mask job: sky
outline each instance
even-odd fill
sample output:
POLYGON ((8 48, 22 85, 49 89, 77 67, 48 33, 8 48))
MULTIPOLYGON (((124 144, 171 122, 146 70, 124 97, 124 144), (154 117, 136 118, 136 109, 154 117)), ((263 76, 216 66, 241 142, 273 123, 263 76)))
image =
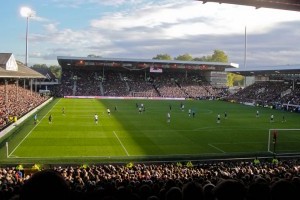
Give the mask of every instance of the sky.
POLYGON ((168 54, 173 58, 187 53, 194 57, 200 57, 212 55, 215 50, 222 50, 228 55, 229 63, 237 63, 241 68, 300 64, 300 12, 243 6, 229 4, 209 3, 204 4, 200 1, 190 0, 42 0, 12 0, 0 2, 0 20, 1 24, 0 53, 13 53, 17 60, 25 63, 26 41, 26 18, 21 15, 20 11, 23 6, 31 9, 33 16, 29 17, 28 30, 28 66, 36 64, 58 65, 57 56, 74 56, 85 57, 89 55, 94 55, 109 58, 118 58, 151 59, 159 54, 168 54))

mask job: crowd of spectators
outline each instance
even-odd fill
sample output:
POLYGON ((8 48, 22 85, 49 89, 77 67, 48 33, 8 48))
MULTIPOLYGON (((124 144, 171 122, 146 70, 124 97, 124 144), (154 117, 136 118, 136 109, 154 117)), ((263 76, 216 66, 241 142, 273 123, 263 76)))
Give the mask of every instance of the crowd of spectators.
POLYGON ((294 84, 294 85, 289 82, 283 81, 260 81, 262 82, 257 82, 233 94, 228 96, 224 99, 237 102, 243 103, 247 102, 248 103, 253 103, 253 105, 257 105, 266 107, 270 107, 289 110, 292 111, 299 111, 298 108, 300 104, 300 87, 298 84, 294 84))
POLYGON ((293 90, 289 90, 280 100, 280 103, 283 105, 287 105, 283 107, 288 110, 291 109, 293 109, 294 110, 298 108, 298 113, 300 110, 298 106, 300 105, 300 85, 298 84, 296 84, 293 90), (292 105, 294 106, 291 106, 292 105))
POLYGON ((108 70, 110 71, 106 71, 103 83, 104 95, 102 96, 128 96, 130 92, 129 91, 129 87, 126 80, 124 80, 123 76, 118 72, 112 71, 108 70))
POLYGON ((241 90, 229 97, 227 98, 231 98, 239 102, 255 102, 261 104, 266 105, 278 100, 280 97, 281 93, 289 88, 289 86, 283 84, 283 82, 274 82, 265 81, 261 82, 257 82, 241 90))
POLYGON ((107 70, 103 71, 79 70, 74 69, 72 70, 64 69, 62 74, 60 96, 106 96, 137 97, 135 96, 144 97, 182 98, 209 98, 218 96, 220 90, 211 86, 203 77, 204 76, 196 72, 182 73, 165 71, 162 73, 150 73, 143 70, 129 71, 107 70))
POLYGON ((123 164, 108 164, 85 166, 56 166, 33 173, 25 173, 19 170, 15 167, 0 168, 0 199, 49 199, 50 196, 53 199, 125 199, 148 200, 156 199, 161 200, 188 200, 192 199, 205 200, 221 199, 240 200, 260 200, 295 199, 299 198, 300 192, 300 164, 298 159, 273 160, 265 159, 260 161, 257 157, 254 161, 247 160, 243 161, 211 161, 185 164, 179 163, 173 163, 123 164))
POLYGON ((181 77, 179 74, 173 73, 166 73, 162 74, 152 75, 152 80, 153 78, 154 85, 157 89, 158 90, 161 97, 174 98, 185 98, 189 96, 182 90, 182 88, 178 86, 177 80, 181 77))
POLYGON ((4 81, 0 83, 0 130, 2 129, 27 113, 48 99, 49 97, 45 96, 42 96, 38 93, 30 90, 21 86, 17 85, 15 81, 8 81, 6 85, 4 81))
POLYGON ((137 96, 138 97, 157 97, 160 95, 159 94, 153 85, 153 80, 142 71, 133 71, 127 72, 127 71, 122 73, 122 79, 128 84, 129 90, 130 91, 129 96, 133 97, 137 96))

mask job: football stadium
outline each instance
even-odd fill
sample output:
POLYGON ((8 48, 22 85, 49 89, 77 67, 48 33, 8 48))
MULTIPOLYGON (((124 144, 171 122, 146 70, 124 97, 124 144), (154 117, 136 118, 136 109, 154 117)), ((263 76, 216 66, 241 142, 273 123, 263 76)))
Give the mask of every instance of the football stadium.
MULTIPOLYGON (((35 163, 38 159, 39 163, 74 163, 152 161, 187 161, 204 159, 262 157, 271 157, 275 154, 289 156, 298 154, 300 145, 297 139, 300 130, 298 108, 290 101, 294 98, 293 93, 286 94, 284 102, 281 95, 290 90, 291 84, 281 81, 266 81, 256 83, 243 90, 230 95, 223 81, 226 68, 234 69, 233 64, 174 61, 133 60, 97 58, 69 57, 58 57, 58 61, 62 67, 62 77, 61 84, 56 89, 61 96, 41 95, 39 102, 44 101, 41 105, 27 113, 28 117, 23 117, 10 125, 12 131, 8 133, 2 145, 2 154, 3 162, 12 163, 35 163), (257 91, 261 90, 259 99, 251 96, 243 98, 252 87, 257 91), (273 144, 273 135, 276 131, 278 140, 273 144), (210 79, 210 85, 206 80, 210 79)), ((19 86, 16 99, 22 98, 22 94, 30 91, 19 86)), ((22 116, 9 116, 11 122, 22 116)), ((36 93, 33 89, 39 86, 33 84, 31 93, 36 93)), ((7 82, 6 87, 16 87, 7 82)))
MULTIPOLYGON (((18 71, 3 74, 14 78, 4 78, 2 84, 2 93, 10 108, 14 114, 1 119, 1 163, 6 166, 11 166, 14 172, 20 171, 28 176, 48 169, 57 168, 67 170, 74 167, 80 170, 97 170, 102 167, 119 167, 131 170, 137 166, 142 167, 171 167, 192 169, 204 166, 222 166, 226 163, 247 163, 257 159, 273 165, 281 159, 283 163, 298 160, 300 150, 299 97, 298 79, 284 79, 296 70, 292 68, 288 71, 283 71, 280 76, 272 71, 256 71, 257 74, 268 74, 268 80, 258 81, 231 94, 224 84, 226 70, 237 73, 250 73, 236 68, 234 64, 175 61, 161 61, 131 59, 115 59, 80 57, 58 57, 58 61, 62 67, 62 84, 50 85, 38 92, 38 87, 42 88, 41 80, 47 79, 47 77, 16 62, 5 62, 17 64, 18 71), (16 104, 11 99, 16 100, 16 104)), ((14 60, 13 54, 1 54, 2 60, 14 60)))
MULTIPOLYGON (((13 53, 0 53, 0 91, 1 95, 0 122, 0 199, 143 199, 176 200, 201 199, 206 200, 221 199, 291 199, 299 195, 300 183, 300 66, 294 65, 257 69, 253 68, 241 69, 234 63, 192 61, 90 57, 57 56, 57 60, 61 69, 61 80, 56 80, 51 73, 32 69, 15 59, 13 53), (226 85, 228 72, 247 77, 247 86, 232 90, 226 85)), ((278 8, 278 3, 267 1, 258 1, 259 6, 278 8)), ((287 4, 280 9, 295 10, 299 3, 287 4)), ((236 4, 251 5, 247 0, 236 4)), ((229 1, 220 1, 224 3, 236 3, 229 1)))

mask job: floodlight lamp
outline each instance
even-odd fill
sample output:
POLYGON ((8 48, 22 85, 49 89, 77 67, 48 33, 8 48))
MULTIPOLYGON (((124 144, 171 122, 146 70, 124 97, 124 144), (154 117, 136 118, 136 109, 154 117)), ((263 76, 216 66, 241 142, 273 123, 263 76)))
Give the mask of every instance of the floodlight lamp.
POLYGON ((33 17, 35 13, 33 10, 28 7, 22 7, 20 11, 21 16, 24 17, 33 17))

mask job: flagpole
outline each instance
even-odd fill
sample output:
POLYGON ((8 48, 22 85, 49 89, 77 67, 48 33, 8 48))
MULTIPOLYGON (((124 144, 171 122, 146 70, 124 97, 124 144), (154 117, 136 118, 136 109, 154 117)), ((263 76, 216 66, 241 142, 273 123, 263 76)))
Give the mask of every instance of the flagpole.
MULTIPOLYGON (((246 65, 247 55, 247 30, 245 25, 244 43, 244 69, 246 69, 246 65)), ((246 76, 244 76, 244 87, 246 87, 246 76)))
POLYGON ((245 35, 244 33, 245 37, 244 35, 245 39, 244 37, 244 44, 245 42, 244 47, 244 68, 246 68, 246 64, 247 54, 247 29, 245 25, 245 35))

